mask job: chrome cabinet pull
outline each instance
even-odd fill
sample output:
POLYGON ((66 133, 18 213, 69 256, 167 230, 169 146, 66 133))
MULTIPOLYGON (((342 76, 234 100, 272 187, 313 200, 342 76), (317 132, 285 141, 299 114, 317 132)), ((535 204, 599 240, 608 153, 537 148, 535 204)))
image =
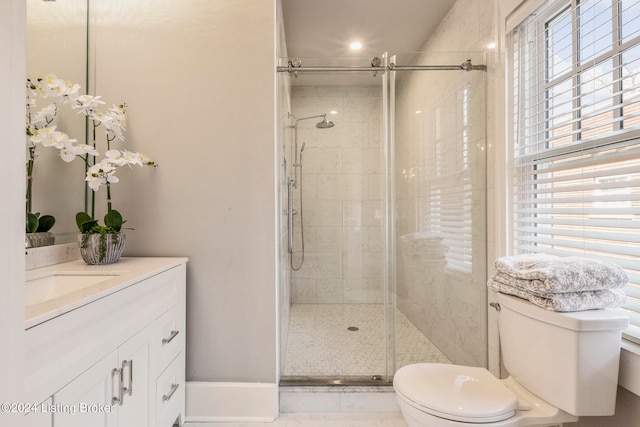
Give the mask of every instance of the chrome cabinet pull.
POLYGON ((111 373, 112 385, 112 399, 111 404, 113 405, 117 404, 122 407, 122 374, 121 369, 113 368, 111 373), (119 385, 117 389, 114 385, 114 378, 118 377, 119 385), (116 397, 116 390, 118 390, 118 394, 116 397))
POLYGON ((162 400, 163 402, 168 401, 170 400, 178 388, 179 386, 179 384, 173 383, 172 385, 169 393, 162 396, 162 400))
POLYGON ((167 338, 163 338, 162 343, 163 345, 166 344, 170 343, 179 333, 179 331, 177 330, 172 330, 169 337, 167 338))
POLYGON ((123 403, 125 393, 131 397, 133 391, 132 387, 133 381, 133 360, 125 360, 122 362, 121 373, 121 398, 123 403), (129 371, 128 380, 128 385, 124 387, 124 372, 127 367, 129 371))

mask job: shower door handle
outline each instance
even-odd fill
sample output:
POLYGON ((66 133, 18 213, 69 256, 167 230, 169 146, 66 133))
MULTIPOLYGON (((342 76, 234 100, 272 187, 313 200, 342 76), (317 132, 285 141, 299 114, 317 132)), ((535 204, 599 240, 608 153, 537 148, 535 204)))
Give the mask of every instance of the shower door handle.
POLYGON ((288 209, 287 213, 288 219, 287 217, 288 225, 288 250, 289 254, 293 254, 293 217, 294 213, 293 204, 293 189, 294 181, 289 178, 288 187, 288 209))

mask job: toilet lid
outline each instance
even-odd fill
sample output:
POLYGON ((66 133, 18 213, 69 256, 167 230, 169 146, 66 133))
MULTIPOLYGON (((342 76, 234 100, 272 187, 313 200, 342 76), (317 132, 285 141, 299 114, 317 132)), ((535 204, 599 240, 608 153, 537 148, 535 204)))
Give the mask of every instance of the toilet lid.
POLYGON ((518 406, 518 399, 509 389, 484 368, 480 368, 443 364, 424 363, 405 366, 398 370, 394 377, 393 387, 405 401, 420 410, 439 417, 462 422, 479 423, 495 422, 507 419, 513 416, 518 406))

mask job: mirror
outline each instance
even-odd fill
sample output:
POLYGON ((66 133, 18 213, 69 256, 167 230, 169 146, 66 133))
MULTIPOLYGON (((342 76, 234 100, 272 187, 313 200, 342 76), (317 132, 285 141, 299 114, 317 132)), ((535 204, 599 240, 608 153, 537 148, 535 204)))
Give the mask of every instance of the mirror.
MULTIPOLYGON (((27 76, 32 80, 54 74, 61 78, 81 85, 80 93, 88 93, 87 68, 88 10, 88 0, 27 0, 27 76)), ((75 213, 84 210, 85 200, 84 164, 79 158, 69 163, 62 160, 57 149, 38 145, 36 158, 34 162, 32 192, 32 212, 55 217, 55 224, 51 231, 55 237, 55 244, 75 242, 78 231, 75 222, 75 213)), ((86 121, 84 115, 78 115, 65 104, 58 110, 56 130, 61 130, 80 143, 86 143, 86 121)), ((38 98, 37 110, 49 104, 51 100, 38 98)))

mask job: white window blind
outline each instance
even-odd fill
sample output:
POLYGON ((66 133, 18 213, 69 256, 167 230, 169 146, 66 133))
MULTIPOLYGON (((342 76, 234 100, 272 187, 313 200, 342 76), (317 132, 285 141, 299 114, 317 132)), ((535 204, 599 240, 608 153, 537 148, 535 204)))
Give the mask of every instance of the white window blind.
POLYGON ((627 287, 628 303, 623 309, 630 317, 632 325, 627 332, 629 339, 640 340, 640 0, 574 0, 548 2, 509 33, 508 40, 513 119, 512 123, 513 253, 539 252, 564 256, 577 255, 612 261, 626 269, 630 282, 627 287))
POLYGON ((471 273, 473 269, 473 233, 474 217, 473 207, 474 199, 473 165, 471 144, 473 136, 469 114, 471 109, 472 83, 465 82, 452 94, 438 104, 433 113, 434 119, 431 131, 426 131, 433 143, 424 145, 421 151, 419 183, 422 188, 421 193, 427 195, 420 198, 418 216, 421 229, 442 237, 442 244, 447 247, 446 256, 448 268, 464 273, 471 273))

